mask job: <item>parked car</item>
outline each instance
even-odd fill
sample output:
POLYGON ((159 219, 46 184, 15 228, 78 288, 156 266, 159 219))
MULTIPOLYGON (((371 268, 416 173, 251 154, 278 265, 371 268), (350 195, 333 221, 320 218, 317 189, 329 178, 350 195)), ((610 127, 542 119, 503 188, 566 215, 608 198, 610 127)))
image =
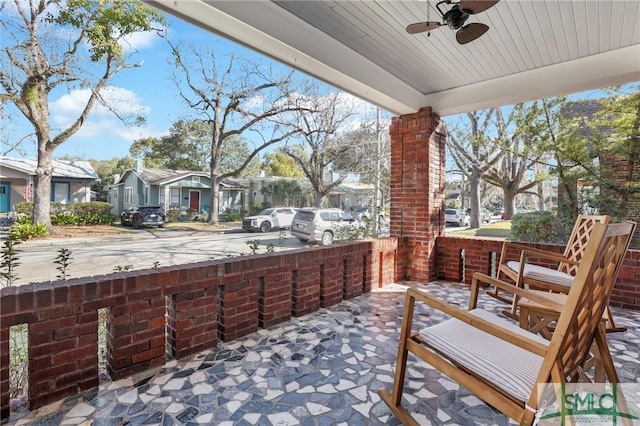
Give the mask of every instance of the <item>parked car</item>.
POLYGON ((459 226, 468 226, 470 223, 470 216, 462 210, 452 209, 445 209, 445 224, 453 224, 459 226))
POLYGON ((262 211, 257 215, 245 217, 243 220, 242 225, 243 230, 250 232, 257 231, 263 232, 268 232, 273 229, 286 229, 290 228, 296 209, 290 208, 270 208, 262 211))
POLYGON ((353 216, 348 213, 336 208, 304 208, 299 210, 294 217, 291 227, 291 234, 302 242, 316 242, 325 245, 330 245, 336 240, 340 239, 344 233, 340 232, 341 227, 354 227, 358 224, 353 216))
MULTIPOLYGON (((491 219, 491 214, 488 210, 484 209, 480 209, 480 222, 490 223, 491 219)), ((470 216, 471 216, 471 210, 470 208, 466 210, 466 214, 470 216)))
POLYGON ((122 226, 131 226, 137 229, 146 226, 153 226, 164 227, 165 219, 165 212, 162 206, 156 205, 147 205, 143 206, 133 206, 121 213, 120 222, 122 226))

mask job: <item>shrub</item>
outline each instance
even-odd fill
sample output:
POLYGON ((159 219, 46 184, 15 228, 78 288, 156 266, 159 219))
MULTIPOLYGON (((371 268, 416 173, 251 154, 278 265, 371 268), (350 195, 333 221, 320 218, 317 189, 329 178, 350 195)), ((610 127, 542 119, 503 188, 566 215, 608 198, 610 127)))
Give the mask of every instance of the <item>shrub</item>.
MULTIPOLYGON (((65 225, 73 225, 80 226, 89 225, 112 224, 116 218, 111 212, 112 207, 110 203, 102 202, 79 203, 73 204, 64 204, 57 202, 50 203, 50 214, 52 225, 58 226, 65 225)), ((30 202, 22 202, 15 205, 18 223, 32 223, 34 205, 30 202)))
POLYGON ((80 221, 79 217, 75 214, 71 212, 64 212, 60 213, 51 215, 51 221, 52 225, 58 226, 65 225, 78 225, 80 221))
POLYGON ((236 213, 231 213, 227 215, 225 215, 222 219, 222 221, 227 222, 240 222, 242 221, 242 217, 240 214, 236 213))
POLYGON ((563 221, 551 212, 545 211, 541 212, 532 212, 514 215, 512 219, 511 232, 515 241, 558 243, 566 242, 567 237, 566 226, 563 221))
POLYGON ((32 202, 18 202, 20 203, 16 203, 14 207, 16 212, 19 216, 25 216, 33 217, 34 205, 32 202))
POLYGON ((11 227, 10 231, 9 238, 13 239, 22 240, 27 240, 38 237, 45 237, 48 235, 47 230, 45 225, 41 223, 31 224, 33 223, 16 223, 11 227))

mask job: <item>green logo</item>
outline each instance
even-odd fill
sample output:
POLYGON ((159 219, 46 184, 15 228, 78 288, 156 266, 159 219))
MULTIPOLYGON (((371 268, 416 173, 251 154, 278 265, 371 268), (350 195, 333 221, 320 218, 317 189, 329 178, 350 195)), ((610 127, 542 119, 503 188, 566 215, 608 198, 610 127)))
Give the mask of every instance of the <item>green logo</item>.
POLYGON ((598 424, 607 425, 630 424, 629 420, 639 420, 639 416, 631 413, 628 407, 638 408, 636 401, 628 401, 625 395, 633 398, 638 396, 638 384, 628 384, 634 388, 623 394, 623 385, 614 383, 583 384, 585 383, 563 384, 549 384, 539 387, 539 408, 538 419, 540 425, 587 424, 591 425, 598 424))

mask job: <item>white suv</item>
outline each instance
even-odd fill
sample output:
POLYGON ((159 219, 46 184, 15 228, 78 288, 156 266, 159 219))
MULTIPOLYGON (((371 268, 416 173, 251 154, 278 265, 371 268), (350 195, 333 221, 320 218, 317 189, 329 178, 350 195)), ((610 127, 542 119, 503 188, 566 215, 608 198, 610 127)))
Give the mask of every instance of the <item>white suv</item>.
POLYGON ((341 238, 341 234, 340 229, 344 227, 356 227, 358 222, 348 213, 336 208, 304 208, 299 210, 294 217, 292 222, 290 231, 292 235, 302 242, 317 242, 323 245, 328 245, 332 244, 334 240, 341 238))
POLYGON ((257 215, 253 216, 245 217, 242 224, 243 230, 250 232, 254 231, 267 232, 273 229, 283 229, 290 228, 296 209, 290 208, 270 208, 264 210, 257 215))
POLYGON ((450 209, 445 209, 445 224, 454 224, 458 226, 469 226, 470 222, 470 216, 462 210, 450 209))

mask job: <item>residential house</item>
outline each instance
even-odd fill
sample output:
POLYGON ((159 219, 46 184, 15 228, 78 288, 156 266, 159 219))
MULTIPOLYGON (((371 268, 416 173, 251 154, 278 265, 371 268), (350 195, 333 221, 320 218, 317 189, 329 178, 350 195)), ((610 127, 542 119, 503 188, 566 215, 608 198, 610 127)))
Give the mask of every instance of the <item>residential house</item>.
MULTIPOLYGON (((89 162, 83 161, 52 160, 53 171, 51 185, 51 201, 66 204, 70 203, 91 202, 91 184, 99 178, 89 162)), ((0 157, 0 214, 12 211, 16 203, 27 201, 33 201, 33 187, 35 179, 35 172, 37 165, 37 159, 31 158, 22 158, 0 157)))
MULTIPOLYGON (((314 204, 315 198, 307 178, 293 178, 261 175, 257 177, 244 178, 238 179, 242 184, 248 188, 248 195, 246 199, 247 203, 245 208, 248 211, 260 209, 266 205, 277 206, 308 207, 314 204), (269 184, 284 181, 297 181, 306 193, 296 195, 290 198, 283 194, 273 193, 265 190, 269 184)), ((374 185, 355 182, 343 182, 332 190, 327 197, 327 206, 342 208, 348 210, 355 207, 371 205, 373 200, 374 185)))
MULTIPOLYGON (((208 212, 210 208, 211 182, 208 172, 199 171, 155 169, 145 168, 138 161, 136 168, 127 170, 120 176, 116 176, 115 183, 111 187, 108 199, 112 206, 112 214, 118 214, 128 208, 137 205, 151 204, 162 205, 166 211, 173 209, 189 211, 194 213, 203 212, 208 212)), ((243 206, 245 187, 233 179, 225 179, 219 184, 220 198, 219 214, 229 211, 240 213, 243 206)))

